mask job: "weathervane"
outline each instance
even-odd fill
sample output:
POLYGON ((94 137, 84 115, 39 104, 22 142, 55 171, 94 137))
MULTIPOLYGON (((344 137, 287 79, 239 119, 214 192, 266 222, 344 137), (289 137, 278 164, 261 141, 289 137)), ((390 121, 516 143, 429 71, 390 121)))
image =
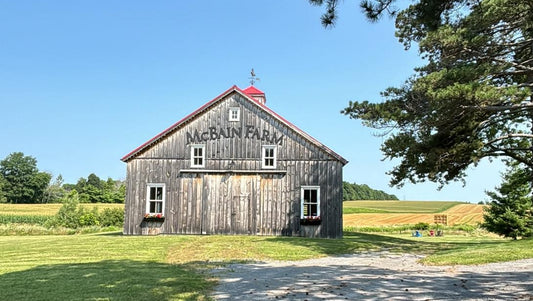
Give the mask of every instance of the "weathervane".
POLYGON ((251 75, 251 77, 249 77, 250 81, 250 84, 253 86, 255 82, 260 80, 261 79, 257 78, 253 68, 252 68, 250 73, 251 75))

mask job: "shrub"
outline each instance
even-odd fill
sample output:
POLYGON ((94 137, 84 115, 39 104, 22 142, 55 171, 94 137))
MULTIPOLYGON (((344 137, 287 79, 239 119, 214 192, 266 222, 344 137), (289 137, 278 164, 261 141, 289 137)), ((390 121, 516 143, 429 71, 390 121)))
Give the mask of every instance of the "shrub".
POLYGON ((124 213, 123 209, 115 208, 106 208, 100 213, 96 207, 91 210, 89 210, 79 204, 79 199, 78 194, 74 189, 63 202, 63 204, 54 218, 50 220, 47 224, 50 227, 64 227, 72 229, 76 229, 84 227, 96 227, 94 226, 108 227, 112 226, 117 227, 122 227, 124 219, 124 213))
POLYGON ((70 192, 68 196, 63 200, 63 204, 60 208, 58 212, 52 220, 51 219, 47 226, 62 226, 67 228, 71 228, 76 229, 79 225, 79 215, 80 211, 78 210, 79 200, 78 194, 75 190, 70 192))
POLYGON ((91 211, 88 210, 83 207, 79 206, 77 210, 79 211, 77 212, 78 218, 78 225, 82 227, 89 226, 97 226, 100 224, 98 211, 96 207, 91 211))
POLYGON ((111 226, 122 227, 124 222, 124 211, 123 209, 115 208, 105 208, 99 215, 100 225, 105 227, 107 226, 111 226))
POLYGON ((416 224, 415 224, 412 229, 413 230, 427 230, 429 229, 429 225, 428 223, 420 222, 416 224))

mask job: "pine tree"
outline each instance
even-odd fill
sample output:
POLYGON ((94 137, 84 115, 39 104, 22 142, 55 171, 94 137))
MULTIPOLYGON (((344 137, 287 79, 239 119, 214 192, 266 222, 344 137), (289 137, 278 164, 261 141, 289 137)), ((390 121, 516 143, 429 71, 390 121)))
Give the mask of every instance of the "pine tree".
POLYGON ((503 182, 500 186, 496 188, 496 192, 487 192, 487 194, 492 200, 485 211, 485 220, 483 227, 492 232, 515 239, 522 237, 529 237, 533 236, 533 205, 531 181, 532 175, 530 171, 519 164, 514 162, 508 164, 509 168, 506 173, 502 175, 503 182))

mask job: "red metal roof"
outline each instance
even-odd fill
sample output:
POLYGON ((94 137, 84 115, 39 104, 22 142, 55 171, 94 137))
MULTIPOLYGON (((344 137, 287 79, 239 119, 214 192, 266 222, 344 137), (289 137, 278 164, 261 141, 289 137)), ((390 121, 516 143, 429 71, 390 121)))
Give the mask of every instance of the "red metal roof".
POLYGON ((249 86, 249 87, 243 90, 242 91, 246 94, 250 96, 253 95, 261 94, 264 95, 265 93, 253 86, 249 86))
POLYGON ((123 157, 121 160, 127 162, 141 152, 190 121, 220 100, 232 93, 238 93, 271 115, 276 119, 287 126, 292 129, 306 139, 332 156, 343 164, 347 164, 348 161, 323 144, 294 125, 273 111, 264 104, 258 101, 251 96, 254 94, 263 94, 265 93, 252 86, 242 90, 235 85, 219 95, 195 111, 185 117, 137 148, 123 157))

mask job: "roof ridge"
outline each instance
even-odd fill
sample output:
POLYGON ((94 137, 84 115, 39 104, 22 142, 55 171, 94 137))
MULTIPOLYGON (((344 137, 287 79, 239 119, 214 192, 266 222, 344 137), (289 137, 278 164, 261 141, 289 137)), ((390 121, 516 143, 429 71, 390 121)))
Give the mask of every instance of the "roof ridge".
MULTIPOLYGON (((325 145, 278 114, 264 104, 254 98, 243 90, 234 84, 233 86, 208 102, 196 110, 172 125, 154 137, 124 156, 121 160, 126 162, 139 153, 148 147, 169 134, 178 128, 183 124, 192 119, 197 115, 204 111, 215 103, 233 92, 237 92, 244 97, 261 108, 281 122, 293 130, 316 146, 322 149, 327 153, 343 163, 343 165, 348 163, 348 161, 325 145)), ((251 86, 246 89, 253 88, 264 94, 263 92, 253 86, 251 86)))

